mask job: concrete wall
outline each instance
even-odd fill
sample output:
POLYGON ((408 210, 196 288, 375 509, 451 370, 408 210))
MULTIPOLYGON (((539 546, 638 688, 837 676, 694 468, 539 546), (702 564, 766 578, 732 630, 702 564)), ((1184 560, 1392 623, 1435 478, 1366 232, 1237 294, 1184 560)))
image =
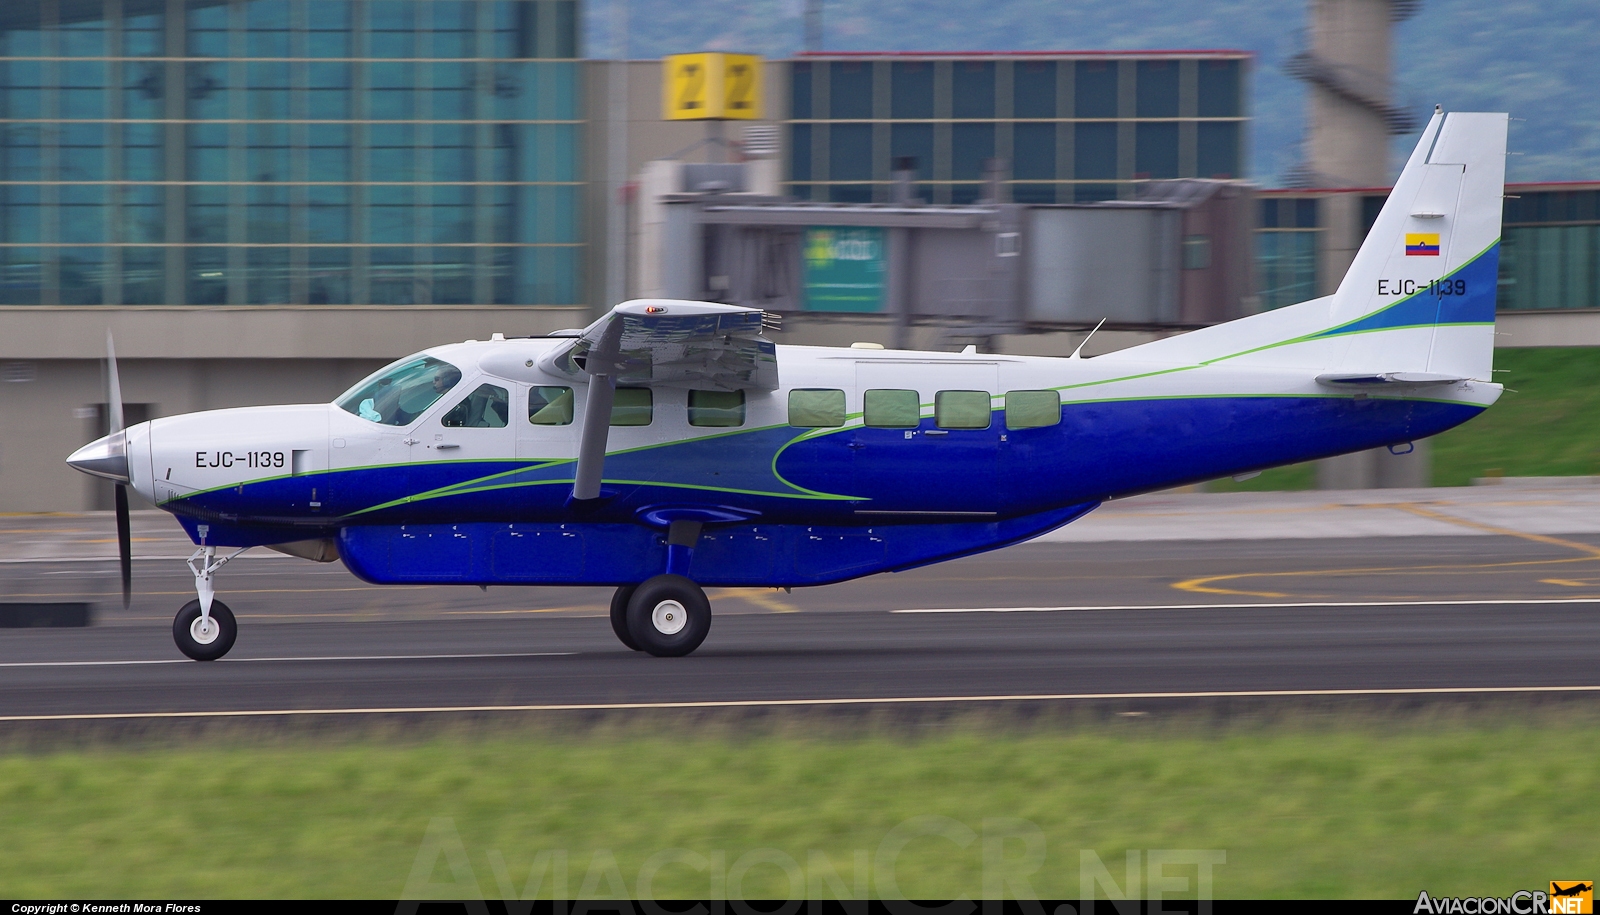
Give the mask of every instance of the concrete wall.
POLYGON ((1521 348, 1559 346, 1600 346, 1600 311, 1574 311, 1570 312, 1538 312, 1534 313, 1500 312, 1496 319, 1496 347, 1521 348))
MULTIPOLYGON (((624 221, 623 250, 615 255, 629 262, 623 298, 640 296, 641 281, 633 254, 638 247, 637 197, 607 178, 612 137, 620 133, 625 150, 625 182, 636 182, 649 161, 671 157, 694 164, 714 161, 725 153, 701 142, 718 131, 730 145, 741 143, 747 123, 775 125, 787 91, 786 68, 776 61, 767 63, 763 76, 765 122, 732 121, 717 125, 699 121, 662 121, 662 63, 658 60, 617 62, 595 60, 585 63, 588 172, 587 209, 589 300, 596 316, 616 303, 606 301, 607 246, 601 242, 610 237, 610 221, 620 215, 624 221), (625 117, 616 117, 611 110, 611 88, 620 71, 626 71, 625 117), (620 198, 626 202, 619 207, 612 204, 620 198)), ((733 161, 737 148, 723 161, 733 161)))
POLYGON ((99 405, 106 400, 103 376, 106 329, 114 332, 125 401, 155 416, 247 405, 330 401, 354 382, 390 361, 433 345, 501 334, 541 334, 587 322, 587 309, 520 307, 368 307, 191 308, 39 307, 0 308, 0 430, 0 512, 71 511, 104 507, 106 487, 64 466, 69 452, 104 433, 99 405))

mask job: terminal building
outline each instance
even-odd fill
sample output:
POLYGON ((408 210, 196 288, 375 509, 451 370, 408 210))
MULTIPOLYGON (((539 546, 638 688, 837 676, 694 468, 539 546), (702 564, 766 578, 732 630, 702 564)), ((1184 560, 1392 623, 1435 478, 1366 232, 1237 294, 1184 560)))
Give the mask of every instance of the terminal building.
POLYGON ((576 0, 9 0, 0 6, 0 335, 0 511, 109 507, 109 489, 63 469, 63 455, 104 431, 102 367, 108 328, 115 334, 130 423, 151 416, 254 403, 325 401, 379 365, 432 344, 498 333, 539 333, 587 323, 583 71, 576 0))
MULTIPOLYGON (((0 511, 67 510, 109 506, 109 493, 64 467, 63 456, 104 431, 102 365, 108 328, 115 336, 130 420, 241 404, 325 401, 384 362, 440 342, 579 327, 618 299, 668 290, 661 231, 670 210, 719 226, 789 208, 790 234, 835 223, 897 231, 882 215, 901 206, 975 234, 960 243, 1003 261, 994 289, 902 322, 894 302, 923 299, 911 286, 884 296, 880 312, 832 308, 802 292, 761 303, 787 315, 779 342, 990 346, 1003 351, 1068 354, 1098 317, 1115 317, 1087 354, 1332 291, 1385 193, 1380 180, 1264 190, 1247 184, 1252 56, 1240 51, 810 54, 764 64, 763 117, 726 131, 662 118, 662 63, 586 59, 578 0, 14 0, 0 5, 0 425, 0 511), (1071 308, 1037 308, 1026 250, 1121 208, 1151 226, 1150 309, 1113 316, 1108 294, 1082 287, 1071 308), (1001 320, 960 333, 982 309, 992 304, 1001 320), (736 180, 701 171, 688 166, 738 167, 736 180)), ((1500 287, 1503 325, 1514 345, 1600 345, 1600 183, 1510 187, 1500 287)), ((727 298, 740 290, 700 249, 685 292, 727 298)))
POLYGON ((962 54, 817 54, 783 63, 788 89, 784 119, 788 143, 786 190, 797 199, 857 203, 889 201, 891 162, 904 156, 916 161, 918 193, 932 204, 971 203, 981 196, 984 162, 996 158, 1009 163, 1008 197, 1017 203, 1068 203, 1133 198, 1139 181, 1190 177, 1236 179, 1242 177, 1249 54, 1242 52, 1159 51, 1153 52, 962 54))

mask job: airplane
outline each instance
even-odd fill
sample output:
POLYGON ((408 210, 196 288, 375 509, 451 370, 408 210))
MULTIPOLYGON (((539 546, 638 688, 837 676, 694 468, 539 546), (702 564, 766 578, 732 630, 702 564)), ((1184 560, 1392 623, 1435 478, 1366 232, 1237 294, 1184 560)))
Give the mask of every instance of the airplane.
POLYGON ((1593 891, 1593 883, 1578 882, 1568 887, 1562 887, 1559 882, 1552 882, 1551 886, 1552 890, 1551 895, 1556 897, 1577 896, 1593 891))
POLYGON ((624 302, 584 329, 437 346, 383 367, 331 403, 226 409, 163 417, 122 429, 120 386, 108 337, 110 434, 70 455, 69 466, 115 482, 124 603, 131 585, 127 486, 173 515, 197 546, 188 562, 198 594, 175 615, 173 637, 182 653, 201 662, 226 656, 238 635, 235 615, 214 593, 218 570, 245 550, 260 546, 314 561, 338 561, 370 584, 612 585, 611 626, 623 646, 657 656, 687 656, 705 641, 712 619, 704 587, 800 588, 922 566, 1026 541, 1084 516, 1106 500, 1377 447, 1401 448, 1476 417, 1503 391, 1491 378, 1507 114, 1443 112, 1437 108, 1335 294, 1090 358, 774 345, 764 334, 764 312, 730 304, 647 299, 624 302))

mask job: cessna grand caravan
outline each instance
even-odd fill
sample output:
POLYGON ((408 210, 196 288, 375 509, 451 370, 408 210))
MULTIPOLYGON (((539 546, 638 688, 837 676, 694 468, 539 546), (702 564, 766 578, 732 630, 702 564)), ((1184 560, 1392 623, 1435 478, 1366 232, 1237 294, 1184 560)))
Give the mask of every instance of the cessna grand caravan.
POLYGON ((189 561, 198 592, 173 621, 176 645, 195 660, 220 659, 236 641, 236 617, 214 594, 215 573, 242 550, 261 546, 313 560, 342 562, 358 578, 377 584, 614 585, 610 622, 624 646, 659 656, 688 655, 708 636, 712 613, 702 586, 781 587, 820 585, 952 559, 1027 540, 1083 516, 1107 499, 1386 445, 1396 447, 1464 423, 1497 400, 1502 386, 1490 382, 1507 115, 1436 112, 1336 294, 1089 359, 775 345, 763 336, 763 312, 733 305, 669 300, 626 301, 581 332, 442 345, 394 362, 331 403, 230 409, 166 417, 122 429, 113 358, 112 433, 70 456, 73 468, 117 481, 125 600, 128 592, 127 485, 173 515, 198 547, 189 561))

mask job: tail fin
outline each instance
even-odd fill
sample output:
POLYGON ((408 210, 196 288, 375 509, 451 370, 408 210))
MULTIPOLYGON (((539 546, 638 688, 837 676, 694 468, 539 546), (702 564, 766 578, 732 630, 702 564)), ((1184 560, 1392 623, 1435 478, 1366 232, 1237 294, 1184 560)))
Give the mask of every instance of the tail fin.
POLYGON ((1508 115, 1497 113, 1444 113, 1436 111, 1339 287, 1332 295, 1110 354, 1126 360, 1152 359, 1285 366, 1352 374, 1418 373, 1490 380, 1508 115))
POLYGON ((1347 346, 1335 368, 1351 371, 1411 371, 1490 380, 1503 197, 1507 115, 1495 113, 1435 113, 1332 300, 1330 333, 1348 337, 1347 346))

